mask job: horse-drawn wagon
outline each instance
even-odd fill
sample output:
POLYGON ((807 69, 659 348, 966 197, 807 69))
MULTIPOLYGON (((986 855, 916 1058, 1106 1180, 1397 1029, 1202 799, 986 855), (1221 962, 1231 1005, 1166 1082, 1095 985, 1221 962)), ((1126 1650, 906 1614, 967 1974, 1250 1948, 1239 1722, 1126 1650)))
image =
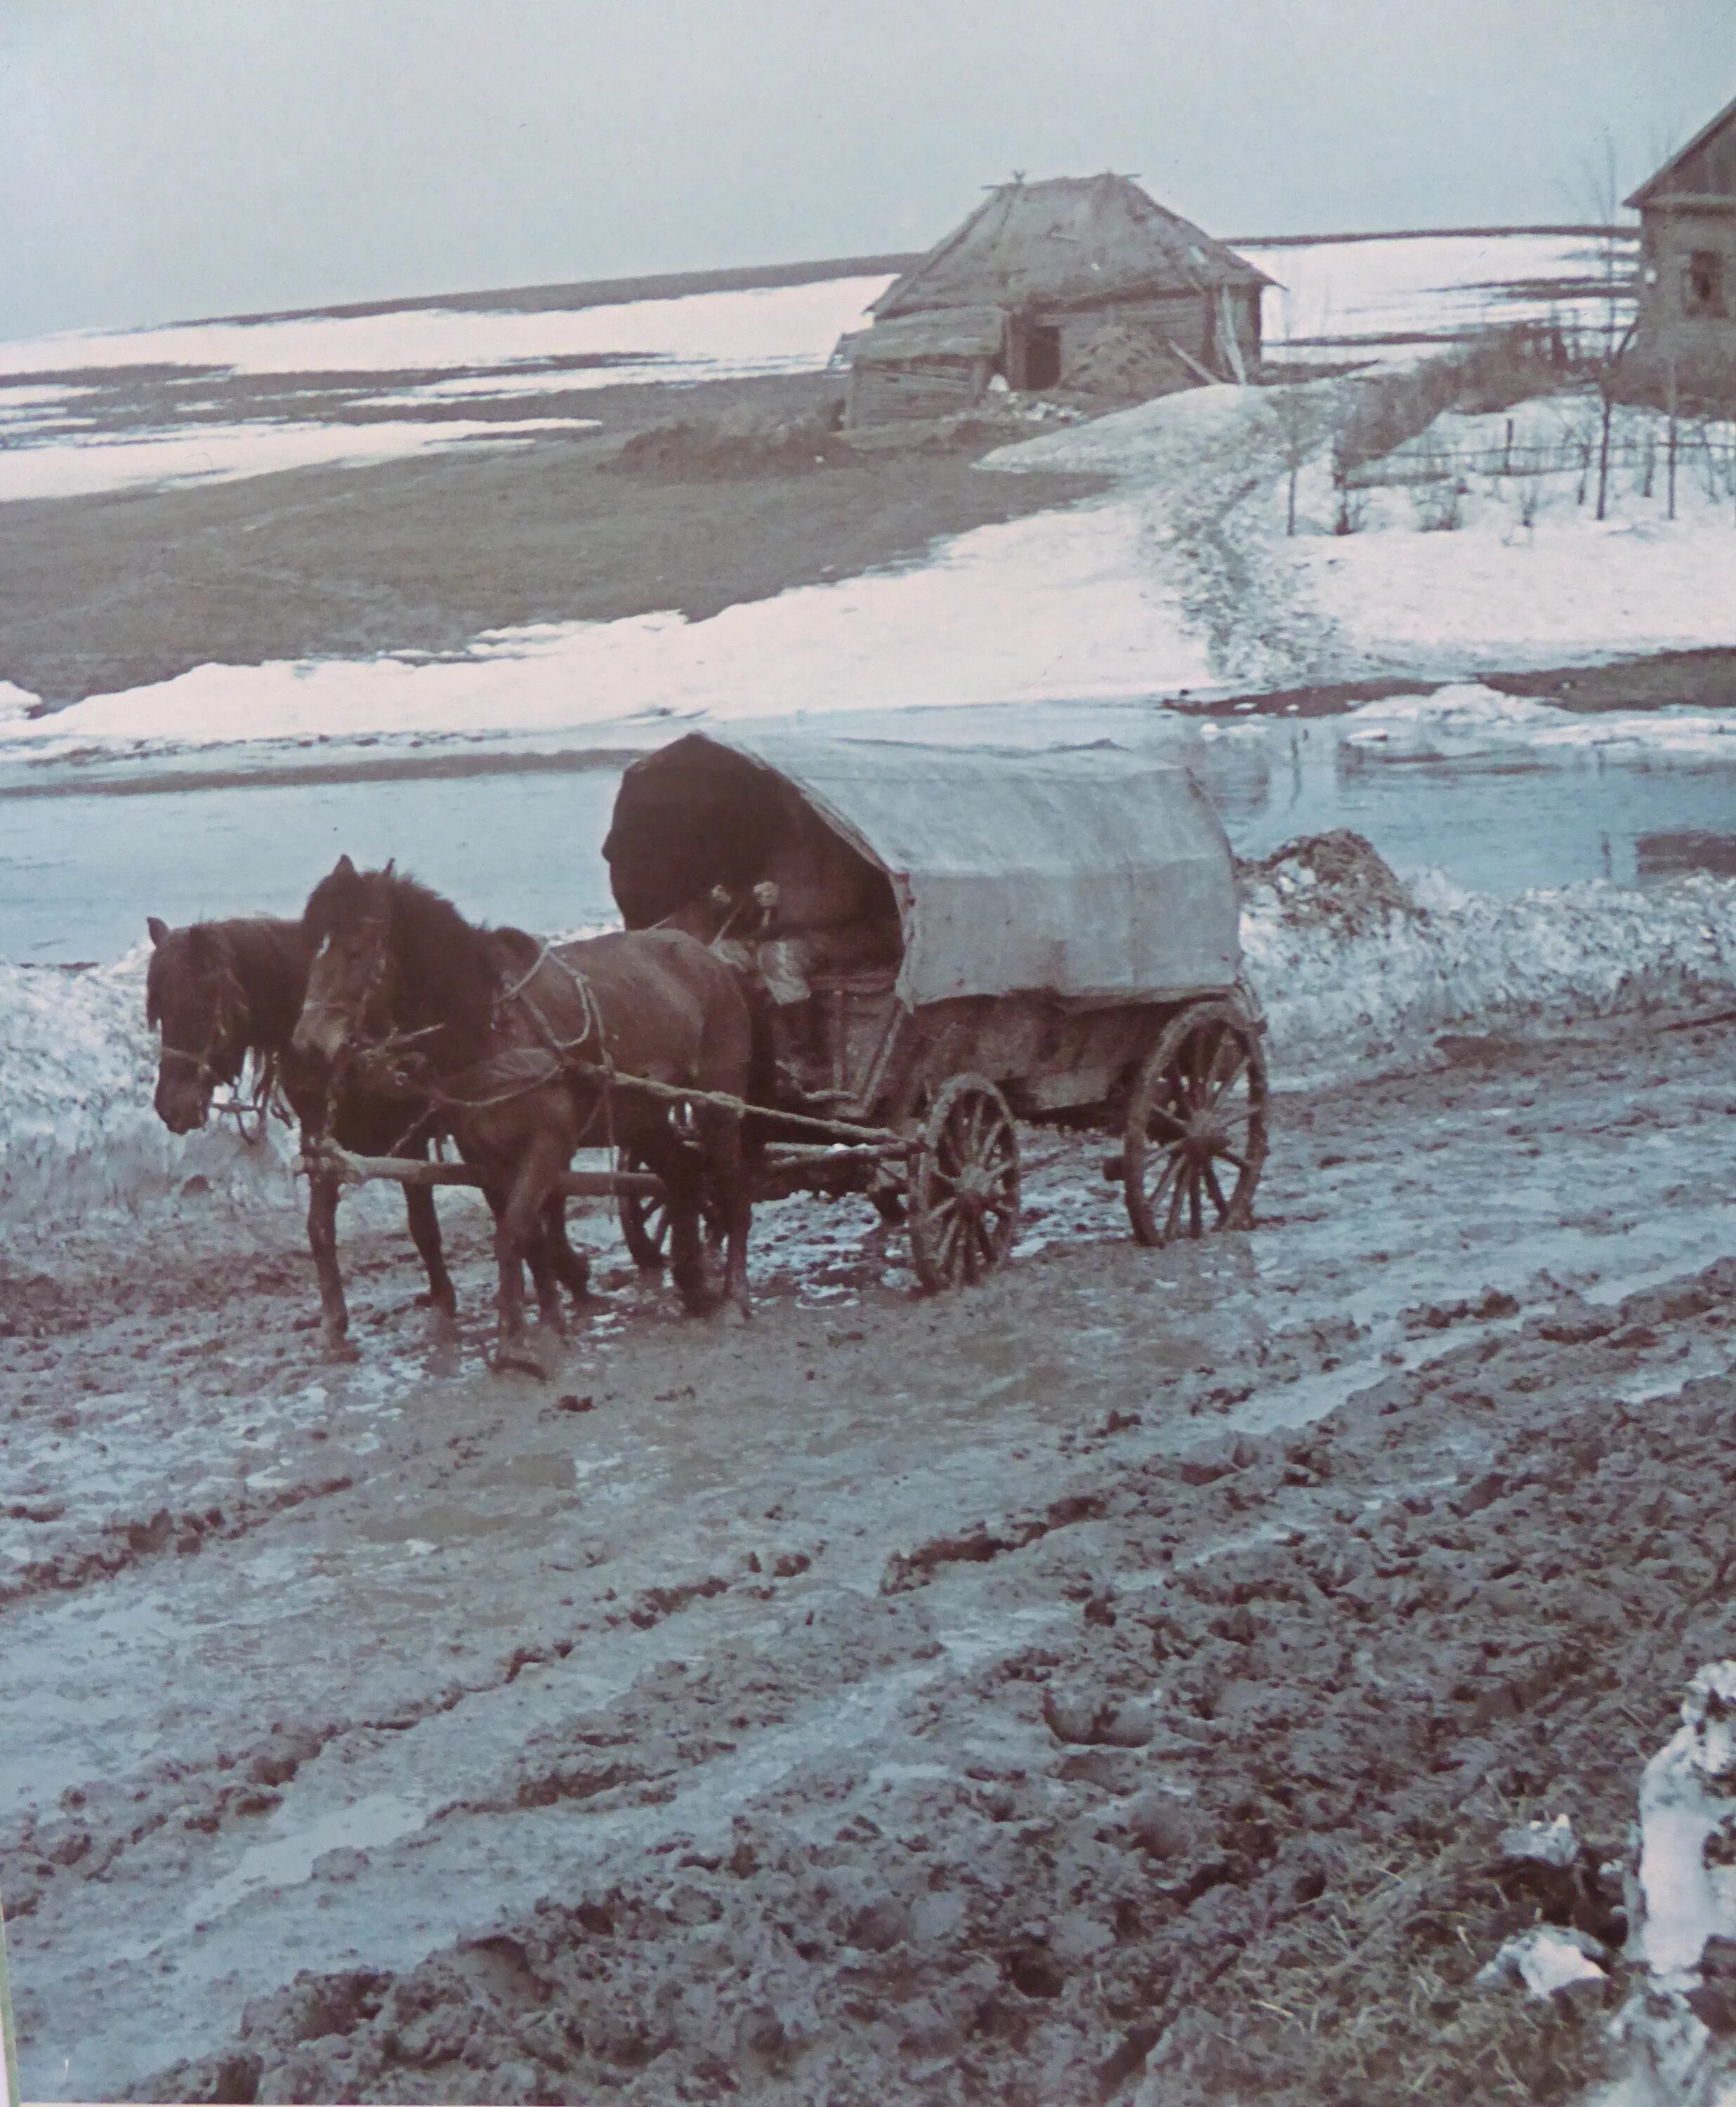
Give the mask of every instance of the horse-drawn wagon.
POLYGON ((929 1290, 975 1282, 1005 1260, 1018 1234, 1021 1121, 1119 1133, 1105 1172, 1121 1184, 1135 1236, 1146 1243, 1246 1225, 1266 1148, 1266 1078, 1258 1007, 1240 979, 1234 866, 1221 824, 1185 768, 1113 746, 1026 752, 812 735, 792 730, 689 734, 626 770, 604 849, 624 930, 563 943, 476 925, 414 879, 341 861, 313 892, 301 921, 153 928, 151 1014, 164 1027, 158 1107, 177 1131, 199 1122, 253 1054, 262 1103, 279 1076, 299 1112, 328 1351, 348 1350, 332 1220, 341 1183, 386 1177, 406 1186, 435 1305, 450 1322, 454 1304, 426 1186, 480 1185, 496 1217, 501 1351, 511 1359, 523 1335, 523 1266, 549 1323, 562 1323, 561 1287, 583 1293, 587 1263, 565 1240, 564 1196, 613 1197, 635 1256, 668 1256, 689 1308, 715 1301, 701 1224, 726 1247, 724 1290, 747 1309, 746 1247, 751 1202, 796 1193, 860 1193, 908 1230, 917 1276, 929 1290), (455 1140, 462 1162, 427 1160, 441 1134, 455 1140), (573 1170, 576 1152, 609 1151, 609 1168, 573 1170))
MULTIPOLYGON (((1016 1238, 1020 1206, 1019 1120, 1119 1133, 1105 1172, 1121 1183, 1135 1237, 1149 1244, 1246 1224, 1266 1148, 1266 1078, 1258 1010, 1241 977, 1233 860, 1221 824, 1186 769, 1120 748, 992 751, 822 736, 792 731, 693 733, 633 765, 625 775, 604 850, 617 903, 630 929, 677 923, 724 949, 770 1001, 777 1058, 776 1122, 755 1186, 759 1198, 805 1189, 862 1193, 908 1229, 917 1275, 929 1290, 973 1282, 1005 1259, 1016 1238)), ((655 1256, 657 1198, 639 1179, 620 1197, 623 1226, 637 1256, 655 1256)))

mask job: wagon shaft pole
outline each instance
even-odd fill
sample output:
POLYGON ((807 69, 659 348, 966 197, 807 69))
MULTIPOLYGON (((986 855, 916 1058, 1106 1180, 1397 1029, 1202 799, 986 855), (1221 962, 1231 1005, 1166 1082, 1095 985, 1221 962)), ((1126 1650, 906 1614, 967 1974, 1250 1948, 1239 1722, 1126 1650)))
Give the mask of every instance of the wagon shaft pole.
MULTIPOLYGON (((401 1158, 356 1156, 327 1142, 303 1154, 303 1166, 335 1175, 343 1184, 357 1184, 379 1179, 416 1187, 454 1186, 478 1188, 482 1180, 465 1165, 401 1158)), ((649 1172, 567 1170, 555 1181, 555 1189, 564 1196, 585 1197, 634 1196, 662 1197, 662 1182, 649 1172)))

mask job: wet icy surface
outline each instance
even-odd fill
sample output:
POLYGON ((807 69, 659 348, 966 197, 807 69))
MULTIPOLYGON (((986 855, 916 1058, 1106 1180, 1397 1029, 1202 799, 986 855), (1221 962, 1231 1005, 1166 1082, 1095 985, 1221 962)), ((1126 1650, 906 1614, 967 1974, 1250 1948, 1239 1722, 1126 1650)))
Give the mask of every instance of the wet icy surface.
MULTIPOLYGON (((43 964, 111 959, 135 943, 146 912, 176 923, 240 911, 293 913, 341 851, 366 865, 394 856, 480 918, 557 930, 612 915, 599 852, 619 777, 610 766, 389 782, 352 781, 0 799, 0 958, 43 964)), ((1448 728, 1433 738, 1366 715, 1208 721, 1194 759, 1240 853, 1258 856, 1294 836, 1347 825, 1365 834, 1402 875, 1438 868, 1465 889, 1502 896, 1587 879, 1642 886, 1698 869, 1728 875, 1736 858, 1736 735, 1726 757, 1703 735, 1683 750, 1671 734, 1724 717, 1681 710, 1625 721, 1637 730, 1626 743, 1593 746, 1553 743, 1554 725, 1519 723, 1503 739, 1448 728)), ((827 731, 915 728, 916 735, 1159 739, 1164 729, 1155 705, 1042 705, 1003 713, 926 712, 827 720, 827 731)))

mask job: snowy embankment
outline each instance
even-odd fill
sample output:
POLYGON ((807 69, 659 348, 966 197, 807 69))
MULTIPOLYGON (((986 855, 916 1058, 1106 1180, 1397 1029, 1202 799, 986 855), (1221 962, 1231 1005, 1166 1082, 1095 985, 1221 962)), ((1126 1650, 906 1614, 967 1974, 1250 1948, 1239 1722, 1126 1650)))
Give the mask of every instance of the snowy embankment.
POLYGON ((104 747, 114 755, 253 742, 553 736, 649 717, 722 719, 924 704, 1034 702, 1237 690, 1395 673, 1449 680, 1478 670, 1594 663, 1625 654, 1736 644, 1736 445, 1725 428, 1695 431, 1680 444, 1672 519, 1663 420, 1635 411, 1616 420, 1604 521, 1595 514, 1595 402, 1559 397, 1483 420, 1443 416, 1418 441, 1358 473, 1350 532, 1333 531, 1344 501, 1330 472, 1330 429, 1347 383, 1287 389, 1200 389, 1000 451, 990 467, 1108 473, 1119 487, 1105 498, 971 532, 940 546, 922 564, 789 591, 693 623, 675 613, 492 631, 444 659, 420 654, 199 667, 176 678, 28 719, 28 696, 0 708, 0 765, 104 747), (1303 436, 1294 536, 1286 534, 1285 397, 1295 398, 1303 436))
POLYGON ((280 1130, 264 1148, 244 1145, 229 1121, 213 1121, 211 1130, 177 1139, 162 1125, 151 1107, 157 1058, 155 1037, 143 1021, 148 946, 143 944, 112 965, 87 970, 19 967, 0 960, 0 1228, 74 1220, 92 1209, 137 1206, 164 1197, 194 1177, 247 1196, 290 1197, 280 1130))
MULTIPOLYGON (((1433 874, 1391 903, 1368 897, 1360 871, 1323 871, 1308 855, 1280 852, 1251 875, 1241 924, 1247 968, 1267 1011, 1273 1077, 1279 1088, 1308 1086, 1379 1064, 1428 1058, 1435 1035, 1542 1032, 1591 1018, 1623 1015, 1686 1016, 1736 1001, 1736 883, 1698 876, 1641 892, 1590 883, 1499 899, 1464 892, 1433 874)), ((293 1204, 292 1136, 276 1126, 265 1148, 244 1146, 231 1128, 176 1141, 151 1111, 156 1049, 142 1019, 146 946, 110 966, 83 972, 0 964, 0 1231, 75 1218, 96 1207, 137 1207, 167 1197, 192 1175, 249 1201, 293 1204)))

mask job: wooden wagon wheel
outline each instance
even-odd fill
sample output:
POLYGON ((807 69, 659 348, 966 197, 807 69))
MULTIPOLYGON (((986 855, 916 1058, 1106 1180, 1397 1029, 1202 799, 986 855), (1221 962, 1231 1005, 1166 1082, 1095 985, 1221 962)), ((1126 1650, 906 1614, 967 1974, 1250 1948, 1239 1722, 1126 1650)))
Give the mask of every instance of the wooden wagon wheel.
MULTIPOLYGON (((661 1270, 667 1262, 671 1224, 667 1201, 662 1194, 623 1193, 617 1197, 617 1218, 624 1241, 635 1263, 644 1271, 661 1270)), ((724 1240, 724 1225, 718 1209, 708 1193, 702 1202, 701 1224, 702 1246, 707 1255, 724 1240)), ((648 1167, 633 1151, 617 1150, 615 1169, 622 1173, 639 1173, 648 1167)))
POLYGON ((908 1226, 915 1269, 922 1287, 931 1292, 977 1281, 1005 1260, 1016 1234, 1020 1213, 1020 1174, 1015 1124, 1005 1098, 993 1082, 980 1076, 964 1073, 949 1079, 935 1096, 912 1166, 908 1195, 908 1226))
POLYGON ((1181 1234, 1201 1236, 1210 1206, 1213 1229, 1244 1229, 1251 1221, 1251 1202, 1266 1153, 1267 1073, 1258 1036, 1231 1004, 1219 1002, 1196 1004, 1170 1020, 1141 1071, 1129 1098, 1122 1163, 1126 1203, 1135 1236, 1141 1243, 1161 1246, 1181 1234))

